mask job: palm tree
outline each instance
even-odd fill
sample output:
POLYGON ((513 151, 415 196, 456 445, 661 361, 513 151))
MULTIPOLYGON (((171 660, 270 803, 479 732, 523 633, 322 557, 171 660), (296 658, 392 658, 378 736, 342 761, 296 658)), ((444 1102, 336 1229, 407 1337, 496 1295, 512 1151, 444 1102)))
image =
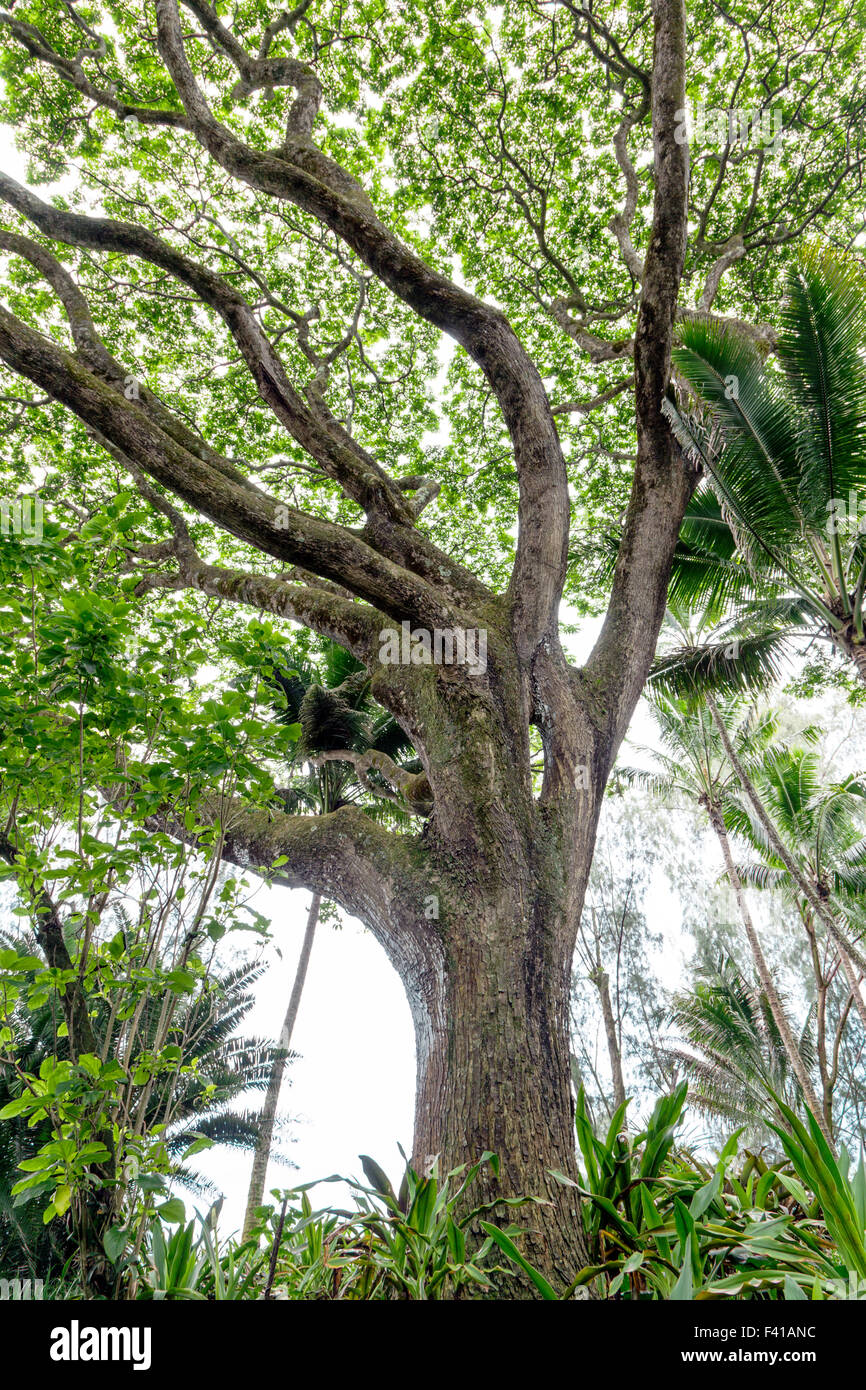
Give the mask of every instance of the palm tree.
POLYGON ((844 925, 838 920, 836 907, 814 882, 804 874, 789 850, 740 757, 714 693, 719 687, 744 692, 759 690, 766 682, 768 663, 772 664, 773 656, 754 651, 749 654, 714 643, 702 642, 702 634, 711 625, 718 608, 718 599, 709 611, 691 621, 685 616, 682 604, 670 603, 663 631, 670 630, 676 634, 677 647, 656 660, 649 676, 651 690, 704 705, 711 717, 726 757, 769 843, 814 913, 840 948, 840 957, 859 1013, 866 1025, 866 1003, 861 996, 855 962, 861 974, 866 974, 866 956, 850 935, 850 924, 843 916, 844 925))
MULTIPOLYGON (((717 971, 690 991, 675 995, 671 1016, 690 1048, 667 1048, 669 1060, 684 1067, 688 1075, 690 1099, 703 1111, 738 1124, 762 1124, 769 1099, 773 1094, 794 1105, 796 1087, 785 1048, 766 995, 751 984, 730 956, 720 961, 717 971)), ((813 1059, 806 1029, 798 1044, 807 1063, 813 1059)))
MULTIPOLYGON (((337 643, 325 642, 320 669, 314 669, 303 653, 275 652, 271 678, 280 720, 302 727, 291 768, 294 775, 289 786, 278 791, 278 798, 286 812, 325 815, 360 801, 369 815, 403 820, 406 795, 423 804, 425 778, 407 736, 395 719, 372 702, 367 670, 337 643)), ((244 1222, 244 1238, 249 1236, 256 1225, 256 1211, 262 1205, 279 1097, 320 914, 321 894, 312 895, 301 950, 258 1125, 258 1131, 244 1222)))
MULTIPOLYGON (((163 1073, 149 1090, 142 1123, 146 1133, 158 1125, 166 1126, 163 1137, 170 1156, 178 1162, 194 1137, 204 1136, 216 1144, 252 1150, 258 1134, 257 1117, 236 1108, 235 1102, 248 1088, 265 1089, 274 1049, 260 1039, 241 1037, 237 1030, 254 1003, 254 986, 263 968, 248 962, 232 970, 212 975, 207 990, 179 1001, 165 1042, 182 1048, 184 1068, 163 1073)), ((57 1218, 46 1227, 39 1202, 16 1204, 10 1189, 21 1177, 18 1167, 55 1136, 47 1119, 30 1128, 25 1118, 14 1117, 0 1125, 0 1275, 48 1278, 58 1275, 77 1249, 69 1218, 57 1218)), ((4 1065, 0 1066, 0 1108, 21 1094, 15 1079, 19 1072, 38 1073, 44 1059, 68 1056, 68 1038, 58 1037, 54 1003, 48 1002, 31 1011, 19 1001, 6 1021, 16 1040, 5 1048, 4 1065)), ((159 1000, 148 1000, 139 1023, 137 1047, 144 1051, 153 1043, 159 1024, 159 1000)), ((34 935, 0 932, 0 946, 35 955, 41 953, 34 935)), ((213 1185, 192 1167, 178 1168, 175 1179, 196 1193, 211 1190, 213 1185)), ((99 996, 89 1000, 97 1043, 104 1044, 109 1017, 99 996)))
MULTIPOLYGON (((622 771, 626 779, 640 782, 656 794, 667 798, 678 792, 702 806, 718 839, 728 880, 732 888, 761 987, 789 1065, 809 1109, 820 1120, 822 1113, 803 1054, 795 1037, 772 977, 751 913, 746 892, 733 858, 725 816, 737 780, 711 715, 705 705, 668 697, 656 690, 653 703, 665 751, 654 755, 662 770, 650 774, 632 768, 622 771)), ((734 738, 744 758, 750 762, 759 755, 775 732, 775 724, 770 714, 758 719, 751 711, 745 715, 732 704, 728 718, 736 724, 734 738)))
POLYGON ((809 899, 801 892, 800 881, 809 880, 826 900, 832 900, 856 932, 866 923, 866 788, 859 777, 849 776, 841 782, 826 784, 821 780, 817 753, 801 748, 768 749, 751 777, 755 788, 800 872, 796 877, 780 857, 748 799, 730 798, 727 822, 756 852, 758 859, 737 867, 742 879, 756 887, 780 892, 794 908, 805 929, 816 987, 817 1060, 822 1083, 824 1114, 828 1129, 833 1130, 833 1096, 838 1077, 841 1041, 852 1005, 864 1015, 860 983, 848 957, 834 938, 819 939, 819 922, 809 899), (839 1007, 833 1044, 828 1049, 828 1011, 831 989, 841 967, 849 983, 839 1007))
POLYGON ((662 405, 680 444, 705 475, 685 517, 672 573, 670 597, 674 603, 721 613, 733 603, 737 609, 708 644, 669 655, 667 663, 702 667, 702 679, 712 678, 717 690, 741 688, 748 666, 753 679, 771 680, 777 672, 779 657, 796 636, 823 637, 852 662, 861 680, 866 681, 866 282, 860 265, 814 245, 789 273, 775 363, 765 362, 751 341, 709 319, 697 319, 679 326, 680 346, 673 352, 679 394, 662 405))
MULTIPOLYGON (((238 1030, 255 1001, 255 985, 264 972, 264 966, 248 960, 230 969, 214 973, 207 990, 180 1002, 167 1041, 176 1043, 195 1066, 186 1074, 154 1086, 148 1105, 153 1117, 144 1119, 146 1132, 156 1122, 166 1123, 165 1140, 170 1157, 178 1159, 196 1137, 203 1136, 217 1145, 252 1151, 259 1137, 257 1113, 239 1109, 236 1103, 247 1089, 265 1091, 276 1051, 270 1041, 243 1035, 238 1030)), ((212 1185, 195 1172, 183 1167, 176 1175, 179 1181, 196 1191, 209 1190, 212 1185)))

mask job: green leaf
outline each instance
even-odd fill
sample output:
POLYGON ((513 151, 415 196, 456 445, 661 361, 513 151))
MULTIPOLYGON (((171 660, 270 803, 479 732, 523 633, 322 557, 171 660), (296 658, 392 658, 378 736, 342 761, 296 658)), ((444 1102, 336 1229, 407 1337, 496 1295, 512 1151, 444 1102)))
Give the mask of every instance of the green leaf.
POLYGON ((157 1214, 165 1221, 170 1224, 177 1224, 182 1223, 185 1219, 185 1209, 184 1204, 180 1198, 171 1198, 159 1205, 156 1209, 157 1214))
POLYGON ((166 975, 166 980, 171 990, 176 993, 189 993, 193 992, 196 986, 196 977, 186 970, 180 969, 175 969, 166 975))
POLYGON ((786 1301, 808 1301, 807 1296, 797 1282, 790 1275, 785 1274, 783 1287, 786 1301))
POLYGON ((64 1184, 57 1188, 54 1194, 53 1203, 56 1214, 63 1215, 70 1208, 72 1197, 72 1189, 70 1185, 64 1184))
POLYGON ((18 1098, 6 1104, 0 1111, 0 1120, 10 1119, 29 1110, 39 1103, 37 1099, 29 1094, 18 1098))
POLYGON ((125 1228, 118 1226, 113 1226, 106 1234, 103 1240, 103 1245, 107 1256, 113 1264, 117 1262, 125 1250, 128 1238, 128 1234, 125 1228))
POLYGON ((670 1294, 670 1301, 691 1301, 694 1297, 694 1289, 692 1267, 692 1237, 689 1233, 683 1248, 683 1260, 681 1272, 670 1294))
POLYGON ((186 1162, 189 1158, 202 1151, 212 1148, 214 1144, 213 1140, 203 1135, 199 1135, 190 1144, 183 1153, 181 1162, 186 1162))
POLYGON ((551 1301, 558 1301, 558 1296, 552 1287, 540 1272, 529 1263, 506 1234, 497 1227, 481 1220, 480 1225, 487 1235, 491 1237, 507 1256, 525 1272, 539 1292, 544 1300, 551 1301))

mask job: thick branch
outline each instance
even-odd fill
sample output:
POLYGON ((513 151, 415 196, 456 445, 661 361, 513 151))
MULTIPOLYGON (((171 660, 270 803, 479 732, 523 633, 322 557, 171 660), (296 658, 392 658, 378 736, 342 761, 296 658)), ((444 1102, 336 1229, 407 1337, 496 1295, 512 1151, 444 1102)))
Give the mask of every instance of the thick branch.
POLYGON ((643 278, 644 266, 634 246, 631 235, 631 227, 636 213, 639 193, 638 177, 628 151, 628 138, 632 129, 643 120, 650 105, 646 93, 637 111, 625 111, 615 133, 613 142, 617 162, 624 176, 626 187, 626 196, 622 211, 614 216, 611 222, 611 229, 615 235, 625 264, 634 280, 640 285, 643 278))
MULTIPOLYGON (((368 518, 362 538, 383 556, 430 581, 458 604, 490 598, 489 590, 475 575, 449 558, 414 526, 419 514, 439 489, 437 484, 429 481, 413 503, 404 498, 405 480, 391 478, 329 414, 317 400, 312 412, 287 380, 281 360, 257 324, 251 308, 232 286, 208 269, 191 261, 145 228, 108 219, 89 218, 55 209, 7 176, 0 174, 0 195, 50 237, 70 245, 135 254, 163 268, 188 285, 223 317, 242 349, 262 395, 294 437, 349 496, 366 510, 368 518)), ((47 277, 65 306, 79 351, 98 373, 119 382, 129 379, 123 367, 110 356, 98 337, 84 296, 63 266, 43 248, 24 237, 8 233, 10 247, 31 261, 47 277)), ((153 393, 139 385, 140 402, 159 426, 181 445, 243 487, 258 490, 234 465, 210 448, 163 405, 153 393)))
POLYGON ((370 790, 377 794, 381 794, 376 785, 368 780, 369 773, 374 770, 399 794, 397 798, 410 813, 423 816, 429 815, 433 808, 433 794, 426 773, 413 773, 399 766, 384 752, 377 750, 358 752, 341 749, 319 753, 309 759, 313 763, 322 763, 332 761, 343 761, 351 764, 370 790))
POLYGON ((297 94, 289 113, 288 133, 301 138, 310 138, 321 100, 321 87, 315 74, 308 64, 290 57, 268 57, 269 45, 278 32, 292 23, 288 15, 268 25, 267 38, 262 44, 263 52, 254 59, 219 19, 214 7, 202 0, 184 0, 184 4, 202 23, 206 31, 230 58, 237 68, 241 78, 232 94, 239 99, 257 89, 284 86, 294 87, 297 94))
POLYGON ((54 50, 35 25, 16 19, 10 14, 0 12, 0 25, 7 28, 32 57, 51 67, 67 82, 86 97, 124 119, 134 118, 145 125, 155 125, 184 129, 189 129, 188 119, 183 113, 154 109, 124 102, 117 95, 116 87, 102 87, 92 82, 85 73, 80 60, 84 53, 73 59, 65 58, 54 50))
POLYGON ((695 479, 688 475, 661 411, 670 378, 672 340, 685 253, 687 224, 688 146, 675 140, 676 113, 685 106, 686 41, 684 0, 653 0, 655 31, 652 92, 655 184, 653 225, 645 265, 634 351, 638 446, 635 475, 604 626, 586 667, 587 689, 598 705, 608 745, 605 751, 608 767, 631 716, 651 662, 664 611, 670 565, 681 522, 695 479))
MULTIPOLYGON (((299 622, 345 647, 367 666, 373 665, 385 616, 366 605, 356 603, 344 593, 317 587, 315 577, 303 584, 287 582, 285 578, 256 574, 215 566, 204 561, 195 549, 184 519, 170 503, 138 476, 137 482, 142 495, 170 520, 174 534, 168 550, 178 561, 177 570, 170 572, 158 571, 145 574, 135 591, 138 596, 157 589, 173 590, 194 589, 211 597, 242 604, 299 622)), ((148 547, 147 559, 166 558, 163 547, 148 547)))
POLYGON ((381 223, 353 180, 308 141, 292 140, 278 153, 263 153, 244 144, 214 117, 193 75, 184 49, 176 0, 156 0, 159 47, 199 141, 223 168, 266 194, 298 204, 342 239, 388 288, 425 319, 455 337, 483 370, 497 397, 513 442, 520 489, 518 550, 512 586, 516 633, 521 650, 531 651, 545 635, 556 641, 556 613, 565 575, 568 538, 568 497, 566 473, 556 430, 539 373, 503 315, 430 268, 381 223))
POLYGON ((354 532, 283 505, 263 493, 233 483, 165 434, 136 404, 105 383, 78 360, 0 308, 0 357, 15 371, 40 385, 152 478, 246 543, 291 564, 296 563, 341 585, 395 617, 414 616, 428 628, 453 625, 451 610, 444 607, 437 592, 417 577, 379 555, 354 532))
MULTIPOLYGON (((234 800, 214 806, 213 814, 224 830, 223 858, 239 867, 270 875, 275 882, 291 888, 306 888, 333 900, 370 927, 394 965, 410 994, 423 988, 423 981, 430 969, 441 969, 442 946, 434 924, 425 919, 423 907, 429 888, 419 839, 389 831, 356 807, 347 807, 323 816, 299 816, 271 810, 253 811, 234 800), (286 855, 288 863, 273 870, 274 861, 286 855)), ((182 823, 167 815, 156 818, 152 826, 188 843, 195 842, 182 823)))
POLYGON ((215 272, 183 255, 147 228, 110 219, 92 218, 56 209, 6 175, 0 173, 0 195, 46 235, 71 246, 135 255, 165 270, 190 288, 223 319, 237 344, 263 399, 306 452, 367 512, 382 511, 392 519, 408 521, 411 516, 397 487, 377 464, 356 447, 348 447, 318 420, 288 379, 282 361, 258 323, 250 305, 237 290, 215 272))
POLYGON ((634 377, 630 376, 620 380, 612 386, 585 401, 572 401, 561 403, 553 408, 554 416, 576 413, 581 414, 587 414, 609 402, 624 392, 633 389, 634 383, 634 377))
MULTIPOLYGON (((132 378, 123 365, 109 353, 95 327, 87 300, 65 267, 48 251, 30 238, 15 233, 0 231, 0 248, 23 257, 39 271, 55 291, 63 306, 79 356, 96 374, 117 386, 126 386, 132 378)), ((157 396, 141 383, 136 382, 139 403, 161 429, 178 443, 238 485, 255 491, 253 484, 227 459, 211 448, 195 432, 164 406, 157 396)), ((0 174, 0 192, 3 178, 0 174)))
POLYGON ((698 301, 697 309, 702 312, 707 312, 711 308, 725 272, 734 264, 745 256, 746 252, 742 236, 736 235, 732 236, 708 272, 702 293, 698 301))

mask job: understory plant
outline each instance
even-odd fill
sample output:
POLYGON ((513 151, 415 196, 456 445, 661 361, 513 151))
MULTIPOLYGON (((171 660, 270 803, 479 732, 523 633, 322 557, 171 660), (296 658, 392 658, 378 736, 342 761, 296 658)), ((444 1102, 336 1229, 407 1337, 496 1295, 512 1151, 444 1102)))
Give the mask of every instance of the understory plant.
POLYGON ((462 1165, 442 1175, 436 1159, 425 1176, 417 1173, 408 1162, 399 1192, 395 1191, 381 1167, 368 1156, 361 1157, 368 1184, 350 1180, 356 1209, 313 1211, 309 1195, 310 1184, 286 1195, 281 1209, 263 1207, 259 1213, 272 1255, 275 1296, 292 1299, 393 1300, 418 1301, 492 1297, 524 1273, 518 1264, 499 1262, 497 1246, 502 1238, 509 1243, 523 1234, 519 1226, 500 1227, 482 1218, 540 1204, 536 1197, 507 1198, 492 1202, 473 1202, 472 1191, 483 1167, 498 1173, 497 1157, 487 1151, 472 1165, 462 1165))
POLYGON ((676 1145, 675 1132, 682 1118, 687 1095, 685 1082, 675 1092, 658 1100, 642 1131, 630 1134, 624 1127, 626 1105, 619 1108, 603 1138, 592 1131, 582 1093, 577 1100, 577 1132, 582 1161, 582 1210, 593 1261, 578 1278, 599 1297, 627 1300, 826 1299, 845 1297, 863 1273, 866 1176, 862 1162, 850 1180, 848 1155, 836 1161, 813 1117, 805 1125, 779 1097, 771 1097, 785 1124, 771 1125, 782 1147, 779 1155, 740 1149, 741 1129, 732 1135, 713 1162, 676 1145))

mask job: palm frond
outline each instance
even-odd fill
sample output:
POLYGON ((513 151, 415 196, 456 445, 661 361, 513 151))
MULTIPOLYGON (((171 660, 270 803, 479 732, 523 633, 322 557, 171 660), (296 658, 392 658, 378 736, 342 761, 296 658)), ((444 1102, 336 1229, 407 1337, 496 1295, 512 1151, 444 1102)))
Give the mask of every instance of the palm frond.
POLYGON ((357 748, 359 744, 365 744, 369 738, 369 720, 366 713, 356 708, 341 694, 327 689, 317 683, 308 688, 299 707, 299 719, 303 732, 303 747, 306 752, 313 753, 357 748))
POLYGON ((788 274, 788 295, 782 311, 783 330, 779 336, 778 353, 793 400, 797 431, 801 502, 811 524, 822 529, 828 520, 828 501, 833 497, 847 502, 850 490, 866 495, 866 280, 858 263, 816 243, 806 247, 788 274))
POLYGON ((768 631, 740 636, 726 634, 719 640, 680 647, 659 657, 653 665, 648 679, 652 685, 674 696, 696 696, 707 692, 729 696, 768 689, 781 678, 790 640, 785 632, 768 631))
POLYGON ((780 381, 769 371, 756 347, 746 337, 708 317, 689 321, 677 330, 681 345, 673 350, 674 364, 695 392, 711 409, 713 420, 721 436, 720 444, 704 462, 722 501, 745 530, 738 547, 763 567, 766 549, 784 543, 801 530, 797 444, 789 400, 780 381))

